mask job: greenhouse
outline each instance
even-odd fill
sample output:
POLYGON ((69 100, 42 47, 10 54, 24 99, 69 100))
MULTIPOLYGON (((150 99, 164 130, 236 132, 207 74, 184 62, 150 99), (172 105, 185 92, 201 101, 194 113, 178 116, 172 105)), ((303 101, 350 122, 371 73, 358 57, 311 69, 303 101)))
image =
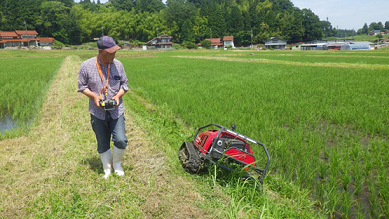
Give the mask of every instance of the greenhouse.
POLYGON ((370 45, 366 44, 344 44, 342 45, 340 50, 370 50, 370 45))

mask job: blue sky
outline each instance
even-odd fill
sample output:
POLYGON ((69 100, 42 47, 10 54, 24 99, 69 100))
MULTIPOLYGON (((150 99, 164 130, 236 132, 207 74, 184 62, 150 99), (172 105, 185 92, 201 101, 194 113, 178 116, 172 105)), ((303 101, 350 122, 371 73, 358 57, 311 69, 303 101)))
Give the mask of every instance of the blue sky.
MULTIPOLYGON (((328 19, 331 23, 333 27, 341 29, 353 29, 357 30, 363 27, 364 23, 370 24, 372 22, 382 22, 383 24, 387 21, 389 21, 389 16, 387 12, 389 8, 389 0, 375 0, 371 1, 367 0, 291 0, 295 6, 301 8, 299 9, 307 8, 311 9, 315 14, 319 16, 320 20, 324 20, 328 19)), ((103 3, 108 2, 108 0, 99 0, 103 3)), ((79 0, 75 1, 79 3, 79 0)))
POLYGON ((308 8, 312 10, 315 14, 319 16, 320 20, 326 20, 327 16, 333 27, 337 27, 337 25, 339 29, 353 29, 357 30, 363 27, 364 23, 370 24, 372 22, 382 22, 384 25, 386 21, 389 21, 389 16, 387 12, 389 8, 389 0, 375 0, 371 1, 367 0, 302 0, 291 0, 296 7, 303 8, 308 8))

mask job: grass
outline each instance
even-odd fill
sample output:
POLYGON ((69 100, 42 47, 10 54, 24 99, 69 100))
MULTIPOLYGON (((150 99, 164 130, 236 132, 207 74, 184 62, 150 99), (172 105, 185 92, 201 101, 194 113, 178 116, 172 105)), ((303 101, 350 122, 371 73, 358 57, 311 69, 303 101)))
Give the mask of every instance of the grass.
MULTIPOLYGON (((118 52, 117 57, 125 66, 132 91, 124 96, 127 135, 130 141, 125 157, 124 166, 127 175, 123 178, 113 177, 106 181, 102 180, 102 168, 97 155, 94 136, 89 124, 86 97, 75 92, 79 66, 81 61, 94 56, 95 51, 27 52, 3 51, 0 60, 35 58, 43 60, 50 56, 61 58, 66 57, 48 91, 39 114, 40 120, 31 130, 20 137, 0 141, 0 186, 0 217, 72 217, 179 218, 285 218, 342 217, 346 218, 387 217, 388 201, 388 121, 388 69, 383 67, 387 64, 358 63, 364 56, 383 61, 388 54, 384 51, 352 52, 314 52, 310 53, 271 51, 262 52, 244 51, 202 51, 145 52, 118 52), (262 185, 252 181, 242 181, 239 172, 228 173, 212 165, 207 173, 196 175, 189 175, 183 171, 177 158, 177 150, 183 141, 191 139, 196 128, 209 123, 218 123, 228 127, 232 124, 237 124, 237 131, 262 142, 267 146, 272 159, 268 174, 262 185), (255 62, 256 56, 267 56, 271 62, 255 62), (311 62, 301 62, 299 58, 308 56, 311 62), (328 56, 327 65, 321 64, 324 56, 328 56), (340 62, 331 62, 336 55, 340 62), (284 60, 277 59, 287 53, 284 60)), ((259 163, 264 163, 264 155, 254 148, 259 163)))

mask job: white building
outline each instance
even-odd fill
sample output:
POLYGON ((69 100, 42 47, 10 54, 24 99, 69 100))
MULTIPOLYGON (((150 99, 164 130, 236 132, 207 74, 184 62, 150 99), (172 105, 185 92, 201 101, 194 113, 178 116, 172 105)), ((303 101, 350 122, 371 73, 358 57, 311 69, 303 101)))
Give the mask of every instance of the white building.
POLYGON ((224 36, 223 41, 224 47, 228 47, 235 48, 233 40, 233 36, 224 36))

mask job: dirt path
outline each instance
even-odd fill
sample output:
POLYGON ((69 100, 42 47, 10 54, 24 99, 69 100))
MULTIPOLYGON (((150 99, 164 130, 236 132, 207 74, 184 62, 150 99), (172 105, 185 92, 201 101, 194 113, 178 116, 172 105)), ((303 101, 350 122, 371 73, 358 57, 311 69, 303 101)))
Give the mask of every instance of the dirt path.
POLYGON ((126 176, 122 178, 114 176, 105 181, 101 178, 102 174, 102 167, 96 149, 94 135, 90 127, 86 97, 76 92, 76 86, 78 71, 81 61, 78 56, 68 56, 64 61, 56 77, 49 90, 46 100, 43 105, 40 122, 24 137, 0 141, 0 218, 41 217, 83 217, 98 218, 103 217, 120 218, 204 218, 220 216, 221 209, 210 210, 211 206, 201 207, 206 200, 197 190, 196 183, 183 176, 173 173, 168 164, 169 160, 153 143, 142 128, 136 125, 135 121, 126 112, 126 133, 130 140, 124 162, 126 176))

